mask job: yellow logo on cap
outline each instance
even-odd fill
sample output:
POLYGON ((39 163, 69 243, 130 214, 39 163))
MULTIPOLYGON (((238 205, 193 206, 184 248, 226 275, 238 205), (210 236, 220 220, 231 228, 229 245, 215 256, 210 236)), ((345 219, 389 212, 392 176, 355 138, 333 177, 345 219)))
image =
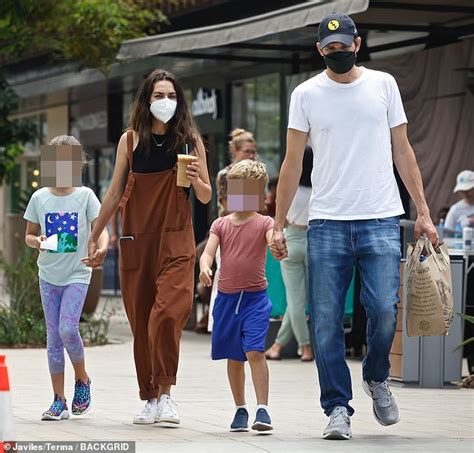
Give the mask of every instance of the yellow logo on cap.
POLYGON ((331 20, 328 24, 328 29, 332 31, 334 31, 338 29, 339 27, 339 22, 336 20, 331 20))

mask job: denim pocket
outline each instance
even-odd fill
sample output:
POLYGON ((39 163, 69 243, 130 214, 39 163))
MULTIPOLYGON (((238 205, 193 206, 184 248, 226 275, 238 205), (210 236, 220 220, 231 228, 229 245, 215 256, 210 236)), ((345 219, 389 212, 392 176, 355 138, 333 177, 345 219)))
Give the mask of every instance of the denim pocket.
POLYGON ((309 224, 308 229, 311 229, 311 227, 318 228, 322 227, 327 223, 327 219, 313 219, 309 221, 309 224))
POLYGON ((397 216, 392 216, 394 217, 380 218, 375 219, 376 224, 379 226, 389 227, 398 228, 400 227, 399 222, 399 217, 397 216))

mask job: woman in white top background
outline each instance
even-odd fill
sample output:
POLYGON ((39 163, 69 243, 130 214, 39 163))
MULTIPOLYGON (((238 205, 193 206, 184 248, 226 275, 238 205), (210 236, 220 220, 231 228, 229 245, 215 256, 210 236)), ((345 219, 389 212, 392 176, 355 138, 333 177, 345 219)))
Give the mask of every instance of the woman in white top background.
POLYGON ((287 223, 285 235, 288 249, 288 257, 281 262, 282 277, 286 288, 287 308, 275 341, 266 352, 267 359, 280 360, 283 348, 292 340, 293 333, 298 343, 302 361, 313 361, 313 355, 307 322, 306 308, 307 302, 307 240, 306 233, 308 222, 308 209, 311 192, 311 176, 313 160, 313 152, 308 146, 304 152, 302 173, 297 191, 287 215, 287 223))

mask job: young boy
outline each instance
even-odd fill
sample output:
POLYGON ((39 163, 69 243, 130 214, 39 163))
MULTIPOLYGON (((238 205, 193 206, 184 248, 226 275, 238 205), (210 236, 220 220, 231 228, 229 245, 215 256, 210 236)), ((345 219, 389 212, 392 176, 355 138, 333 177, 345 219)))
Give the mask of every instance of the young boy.
POLYGON ((256 431, 269 431, 273 429, 268 411, 269 374, 265 356, 265 340, 269 324, 269 317, 272 307, 266 291, 267 283, 265 276, 266 249, 272 237, 273 227, 273 219, 256 212, 264 208, 264 190, 268 177, 264 163, 246 159, 235 164, 228 173, 227 202, 230 214, 214 221, 211 227, 209 239, 200 260, 200 282, 206 286, 210 286, 212 273, 211 268, 218 246, 221 252, 221 265, 218 286, 218 292, 213 311, 214 322, 212 333, 212 360, 228 359, 227 372, 236 408, 234 419, 229 430, 235 432, 248 431, 249 412, 245 400, 245 361, 249 360, 257 402, 257 410, 252 429, 256 431))

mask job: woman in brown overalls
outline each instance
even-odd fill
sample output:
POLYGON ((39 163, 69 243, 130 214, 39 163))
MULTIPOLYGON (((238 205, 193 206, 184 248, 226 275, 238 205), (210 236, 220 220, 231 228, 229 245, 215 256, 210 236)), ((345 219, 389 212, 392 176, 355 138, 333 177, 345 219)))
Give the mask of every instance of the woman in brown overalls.
POLYGON ((188 166, 187 174, 197 198, 203 203, 208 203, 212 197, 204 146, 187 107, 182 88, 172 74, 156 69, 144 81, 137 94, 131 115, 130 128, 120 139, 112 182, 104 198, 101 210, 89 242, 89 257, 96 262, 97 238, 119 205, 122 213, 122 236, 120 240, 120 275, 123 300, 134 338, 134 356, 141 399, 146 401, 145 408, 132 420, 138 424, 151 424, 155 422, 180 423, 175 403, 170 398, 171 385, 175 385, 179 354, 179 344, 183 328, 192 308, 194 280, 195 245, 188 191, 176 185, 176 155, 187 150, 199 159, 188 166))

